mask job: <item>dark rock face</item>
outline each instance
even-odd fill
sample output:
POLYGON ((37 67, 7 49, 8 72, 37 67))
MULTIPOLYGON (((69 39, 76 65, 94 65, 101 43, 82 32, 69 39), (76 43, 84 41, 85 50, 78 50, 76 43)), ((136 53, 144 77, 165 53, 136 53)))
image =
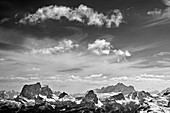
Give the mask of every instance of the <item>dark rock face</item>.
POLYGON ((128 95, 128 98, 131 98, 135 100, 135 99, 142 100, 146 97, 152 97, 149 92, 142 91, 136 92, 138 91, 134 92, 133 92, 128 95))
POLYGON ((108 99, 115 100, 125 100, 125 98, 123 94, 122 93, 118 93, 120 94, 112 96, 108 99))
POLYGON ((25 97, 29 99, 35 99, 39 94, 47 96, 47 98, 50 98, 52 95, 52 91, 48 86, 42 87, 41 88, 41 84, 38 82, 39 83, 28 85, 24 85, 24 87, 23 87, 21 92, 20 95, 21 96, 25 97))
POLYGON ((53 93, 51 89, 47 86, 46 87, 42 87, 41 89, 41 93, 42 95, 46 95, 48 97, 46 98, 51 98, 53 93))
POLYGON ((98 99, 96 94, 95 94, 93 90, 90 90, 90 92, 89 90, 83 99, 81 103, 88 103, 93 102, 97 104, 98 103, 98 99))
POLYGON ((24 86, 20 94, 20 96, 26 97, 26 98, 30 99, 34 99, 36 95, 40 94, 41 90, 41 85, 38 81, 38 83, 29 85, 24 85, 24 86))
POLYGON ((65 92, 64 92, 59 95, 59 99, 64 97, 65 96, 69 95, 65 92))
POLYGON ((99 93, 104 93, 117 92, 122 92, 124 95, 129 94, 132 92, 136 91, 135 90, 133 86, 127 86, 121 83, 119 83, 114 86, 103 87, 100 89, 96 89, 96 92, 99 93))

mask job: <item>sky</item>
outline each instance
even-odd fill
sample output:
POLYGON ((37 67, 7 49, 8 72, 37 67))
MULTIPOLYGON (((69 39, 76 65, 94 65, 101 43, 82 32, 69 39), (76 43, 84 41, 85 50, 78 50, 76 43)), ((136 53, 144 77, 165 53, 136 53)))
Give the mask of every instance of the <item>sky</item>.
POLYGON ((0 3, 0 89, 13 90, 20 91, 23 85, 40 82, 44 85, 48 85, 55 91, 65 91, 69 93, 78 93, 85 92, 90 89, 100 88, 104 86, 114 85, 120 82, 125 84, 134 86, 136 90, 144 90, 149 91, 158 90, 162 90, 170 86, 170 13, 170 0, 95 0, 38 0, 34 1, 22 0, 23 1, 1 0, 0 3))

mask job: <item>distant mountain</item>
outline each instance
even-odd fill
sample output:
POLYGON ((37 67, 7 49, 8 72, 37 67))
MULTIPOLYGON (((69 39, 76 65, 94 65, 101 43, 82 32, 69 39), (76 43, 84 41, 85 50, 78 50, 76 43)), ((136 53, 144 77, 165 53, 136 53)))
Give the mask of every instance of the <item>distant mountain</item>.
POLYGON ((138 100, 140 101, 144 99, 145 98, 152 98, 152 96, 149 92, 141 91, 134 91, 136 92, 131 92, 128 96, 129 99, 138 100))
POLYGON ((159 94, 162 95, 166 93, 170 93, 170 88, 168 88, 166 89, 161 91, 159 94))
POLYGON ((153 90, 155 91, 151 91, 150 94, 159 94, 159 91, 157 90, 153 90))
POLYGON ((13 98, 18 97, 16 96, 20 93, 15 91, 14 90, 10 91, 1 90, 0 93, 0 98, 5 99, 15 99, 13 98))
POLYGON ((117 92, 122 92, 124 95, 129 94, 132 92, 136 91, 135 90, 133 86, 127 86, 122 83, 120 83, 116 84, 114 87, 114 85, 105 87, 103 87, 100 89, 96 89, 96 92, 99 93, 104 93, 117 92))

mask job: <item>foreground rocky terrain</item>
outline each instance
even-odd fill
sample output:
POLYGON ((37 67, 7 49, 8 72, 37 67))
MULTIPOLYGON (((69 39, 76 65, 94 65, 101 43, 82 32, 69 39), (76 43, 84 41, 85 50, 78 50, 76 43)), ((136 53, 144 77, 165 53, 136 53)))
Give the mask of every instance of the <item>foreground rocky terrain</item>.
POLYGON ((119 83, 115 86, 113 86, 95 90, 91 90, 87 91, 84 95, 70 95, 65 92, 61 93, 54 93, 48 86, 44 86, 42 87, 40 83, 35 83, 37 84, 25 85, 22 89, 22 91, 18 95, 13 98, 4 98, 6 94, 1 94, 0 101, 0 113, 170 113, 170 94, 169 90, 165 91, 164 91, 163 95, 161 92, 159 95, 153 94, 152 95, 148 92, 142 91, 135 91, 135 89, 131 86, 126 86, 123 84, 119 83))

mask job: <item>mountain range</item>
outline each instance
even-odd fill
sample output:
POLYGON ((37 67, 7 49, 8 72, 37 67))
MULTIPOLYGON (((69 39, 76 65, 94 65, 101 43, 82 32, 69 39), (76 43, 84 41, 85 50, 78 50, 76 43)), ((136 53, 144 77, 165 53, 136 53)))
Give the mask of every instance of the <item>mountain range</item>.
POLYGON ((37 83, 28 85, 24 85, 20 93, 17 93, 13 98, 9 98, 5 97, 6 93, 1 93, 0 98, 0 113, 55 113, 170 113, 170 92, 169 88, 156 95, 156 94, 153 95, 148 92, 144 91, 136 91, 134 87, 132 86, 127 86, 121 83, 119 83, 114 86, 112 86, 104 87, 100 89, 90 90, 85 93, 86 94, 78 95, 74 95, 74 96, 65 92, 53 92, 49 86, 42 86, 38 81, 37 83))

